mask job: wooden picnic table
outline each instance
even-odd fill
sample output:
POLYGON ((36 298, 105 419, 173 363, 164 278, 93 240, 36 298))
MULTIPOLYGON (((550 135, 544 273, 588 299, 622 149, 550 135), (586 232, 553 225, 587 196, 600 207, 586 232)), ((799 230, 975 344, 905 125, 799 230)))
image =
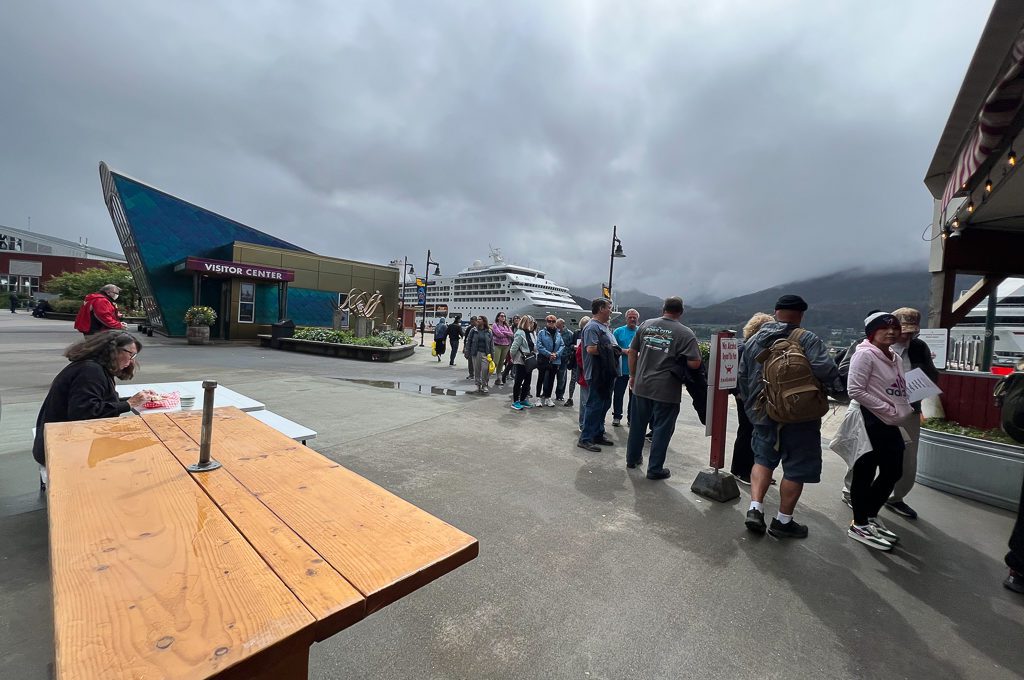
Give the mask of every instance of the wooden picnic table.
POLYGON ((309 647, 475 558, 479 550, 477 540, 233 407, 214 410, 212 454, 224 467, 192 475, 184 468, 198 459, 202 413, 188 411, 47 425, 48 496, 57 678, 307 678, 309 647))

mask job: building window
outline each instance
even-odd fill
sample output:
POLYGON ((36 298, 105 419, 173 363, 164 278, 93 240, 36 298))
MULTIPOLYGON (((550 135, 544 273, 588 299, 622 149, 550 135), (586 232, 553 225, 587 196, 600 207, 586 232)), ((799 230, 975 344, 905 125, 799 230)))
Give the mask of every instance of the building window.
POLYGON ((255 294, 255 284, 250 282, 242 282, 240 285, 240 292, 238 318, 238 323, 254 323, 254 310, 255 304, 254 300, 255 294))

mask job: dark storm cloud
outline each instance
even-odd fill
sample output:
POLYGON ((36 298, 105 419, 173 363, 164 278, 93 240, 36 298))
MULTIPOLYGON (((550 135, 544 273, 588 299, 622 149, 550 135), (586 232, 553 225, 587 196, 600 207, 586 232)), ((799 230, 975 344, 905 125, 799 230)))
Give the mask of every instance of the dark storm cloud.
POLYGON ((918 2, 897 3, 727 2, 705 3, 520 2, 326 3, 59 3, 16 1, 0 7, 1 81, 5 104, 0 163, 0 223, 22 226, 31 214, 33 229, 114 248, 117 244, 99 194, 98 160, 155 186, 324 254, 382 262, 408 254, 418 265, 429 247, 449 274, 501 245, 508 259, 541 267, 565 283, 592 283, 605 278, 612 223, 618 225, 628 257, 616 265, 616 287, 717 298, 857 265, 924 267, 928 247, 919 238, 932 206, 921 179, 992 3, 918 2))

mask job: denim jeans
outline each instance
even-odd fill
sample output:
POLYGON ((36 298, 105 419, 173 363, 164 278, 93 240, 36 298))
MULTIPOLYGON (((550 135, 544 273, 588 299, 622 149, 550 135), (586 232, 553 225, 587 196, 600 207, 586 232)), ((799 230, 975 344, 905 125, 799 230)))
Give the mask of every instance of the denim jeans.
POLYGON ((451 339, 450 346, 450 365, 454 365, 455 360, 458 352, 460 341, 458 337, 451 339))
POLYGON ((538 371, 536 385, 536 396, 539 398, 550 398, 553 390, 558 366, 550 363, 538 367, 538 371))
MULTIPOLYGON (((614 387, 613 404, 612 411, 614 419, 621 419, 623 415, 623 407, 624 395, 628 388, 629 376, 617 376, 614 387)), ((631 390, 626 413, 627 417, 627 421, 632 422, 632 417, 634 400, 631 390)))
POLYGON ((612 396, 610 392, 604 392, 594 389, 590 389, 587 399, 586 409, 584 417, 584 428, 580 436, 580 441, 590 442, 605 437, 605 429, 604 425, 607 413, 611 406, 612 396))
POLYGON ((555 395, 556 399, 561 400, 565 396, 567 372, 567 367, 564 359, 557 367, 555 395))
POLYGON ((627 447, 626 462, 639 462, 642 457, 644 439, 649 424, 653 434, 647 473, 660 472, 663 468, 669 443, 674 432, 676 422, 680 409, 680 404, 657 401, 639 396, 634 396, 634 406, 627 447))
POLYGON ((584 425, 584 418, 586 411, 586 406, 589 395, 589 387, 580 385, 579 387, 580 391, 579 404, 579 424, 581 432, 584 425))

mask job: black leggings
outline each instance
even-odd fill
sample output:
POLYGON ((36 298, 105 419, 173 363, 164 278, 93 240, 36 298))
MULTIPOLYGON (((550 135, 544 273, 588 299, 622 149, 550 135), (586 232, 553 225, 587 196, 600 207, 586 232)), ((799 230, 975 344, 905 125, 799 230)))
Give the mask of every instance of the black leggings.
POLYGON ((529 395, 529 386, 532 371, 528 371, 524 365, 515 364, 514 369, 513 402, 520 402, 526 400, 529 395))
POLYGON ((902 475, 904 450, 905 446, 899 427, 885 424, 865 408, 861 407, 867 432, 873 450, 859 457, 854 466, 850 492, 855 524, 865 526, 870 518, 876 517, 902 475))

